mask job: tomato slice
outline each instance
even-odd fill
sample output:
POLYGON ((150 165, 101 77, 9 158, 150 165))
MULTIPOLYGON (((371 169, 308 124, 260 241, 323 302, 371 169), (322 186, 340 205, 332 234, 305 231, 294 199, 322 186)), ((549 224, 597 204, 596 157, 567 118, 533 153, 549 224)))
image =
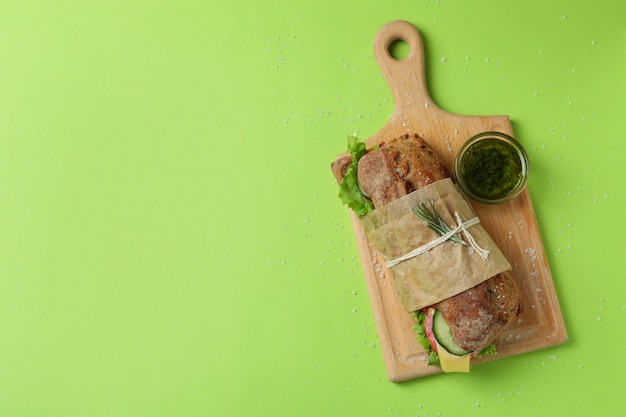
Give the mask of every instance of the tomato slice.
POLYGON ((430 307, 426 309, 426 315, 424 327, 425 327, 425 333, 433 351, 438 353, 437 344, 435 336, 432 329, 433 327, 433 319, 434 313, 437 309, 430 307))

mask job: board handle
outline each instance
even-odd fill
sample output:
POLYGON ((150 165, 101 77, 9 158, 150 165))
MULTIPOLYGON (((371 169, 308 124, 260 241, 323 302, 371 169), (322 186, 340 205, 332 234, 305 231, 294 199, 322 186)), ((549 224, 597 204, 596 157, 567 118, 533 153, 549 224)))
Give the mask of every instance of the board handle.
POLYGON ((421 36, 415 26, 406 21, 397 20, 388 23, 379 30, 374 41, 374 54, 381 70, 385 77, 394 97, 395 103, 400 106, 409 102, 411 97, 419 99, 424 106, 435 105, 428 93, 425 75, 425 61, 423 44, 421 36), (410 49, 408 56, 401 59, 393 57, 390 50, 392 44, 397 41, 403 41, 407 43, 410 49))
POLYGON ((374 40, 373 48, 375 57, 394 98, 395 108, 390 120, 381 130, 366 141, 367 146, 373 146, 391 137, 406 133, 419 133, 418 130, 433 123, 433 120, 448 114, 435 104, 428 93, 425 72, 425 58, 422 38, 417 28, 407 21, 397 20, 388 23, 379 30, 374 40), (405 41, 409 47, 408 56, 400 59, 393 56, 390 49, 395 41, 405 41))

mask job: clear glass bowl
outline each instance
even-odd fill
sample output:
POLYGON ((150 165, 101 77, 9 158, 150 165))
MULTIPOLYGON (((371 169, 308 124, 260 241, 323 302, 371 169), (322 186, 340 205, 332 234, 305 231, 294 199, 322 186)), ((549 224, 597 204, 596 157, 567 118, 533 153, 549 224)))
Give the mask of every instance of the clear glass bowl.
POLYGON ((472 199, 478 202, 488 204, 499 204, 507 202, 518 196, 527 185, 529 172, 529 164, 528 157, 523 147, 513 138, 506 134, 498 132, 484 132, 470 138, 460 149, 456 156, 454 169, 457 182, 460 188, 472 199))

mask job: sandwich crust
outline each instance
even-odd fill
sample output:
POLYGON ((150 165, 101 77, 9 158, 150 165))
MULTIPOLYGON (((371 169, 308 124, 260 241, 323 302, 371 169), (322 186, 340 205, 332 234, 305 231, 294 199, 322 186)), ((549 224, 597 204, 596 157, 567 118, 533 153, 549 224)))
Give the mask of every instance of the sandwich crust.
POLYGON ((478 352, 492 343, 501 333, 508 324, 518 316, 520 312, 522 296, 521 291, 509 272, 504 272, 488 279, 480 284, 457 295, 442 301, 435 305, 436 309, 440 310, 451 330, 456 343, 465 350, 478 352))
POLYGON ((411 135, 407 134, 369 152, 360 159, 358 167, 358 178, 361 189, 372 201, 375 207, 379 207, 434 182, 449 177, 446 168, 437 153, 421 138, 417 135, 411 135))

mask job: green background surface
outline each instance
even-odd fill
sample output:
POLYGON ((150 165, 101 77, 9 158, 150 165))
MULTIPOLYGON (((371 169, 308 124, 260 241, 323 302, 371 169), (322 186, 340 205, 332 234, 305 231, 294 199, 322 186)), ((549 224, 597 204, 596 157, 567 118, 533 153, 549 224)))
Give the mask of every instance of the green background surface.
POLYGON ((626 105, 626 4, 622 0, 505 2, 500 0, 294 1, 0 1, 0 417, 115 416, 530 416, 615 415, 626 406, 623 392, 625 325, 624 124, 626 105), (468 374, 437 375, 399 384, 388 382, 348 213, 338 200, 329 164, 344 148, 348 133, 366 138, 385 124, 394 109, 390 93, 372 55, 372 40, 381 26, 394 19, 408 20, 420 29, 425 43, 429 88, 434 101, 447 110, 463 114, 510 115, 517 136, 529 153, 532 169, 529 187, 570 338, 564 345, 477 366, 468 374))

